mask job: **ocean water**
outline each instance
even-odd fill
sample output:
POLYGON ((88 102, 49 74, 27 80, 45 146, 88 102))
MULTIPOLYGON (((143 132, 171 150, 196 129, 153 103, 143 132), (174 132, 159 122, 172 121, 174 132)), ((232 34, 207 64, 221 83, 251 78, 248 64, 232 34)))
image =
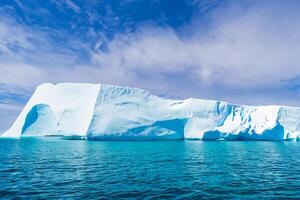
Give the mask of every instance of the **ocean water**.
POLYGON ((6 139, 0 139, 0 195, 1 199, 19 198, 24 199, 203 199, 207 198, 214 199, 272 199, 276 198, 289 199, 300 199, 300 142, 221 142, 180 141, 132 142, 113 142, 64 140, 57 138, 25 138, 20 140, 6 139))

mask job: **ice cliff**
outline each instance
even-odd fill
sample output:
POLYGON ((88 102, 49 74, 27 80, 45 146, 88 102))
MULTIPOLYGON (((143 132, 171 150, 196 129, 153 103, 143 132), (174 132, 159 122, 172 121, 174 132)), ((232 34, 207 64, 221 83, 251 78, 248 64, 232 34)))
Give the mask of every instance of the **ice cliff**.
POLYGON ((166 99, 153 95, 147 91, 141 89, 107 85, 91 84, 62 83, 57 85, 49 84, 43 84, 37 87, 36 91, 10 129, 1 135, 1 137, 39 136, 62 135, 67 137, 82 138, 93 140, 169 140, 190 139, 213 140, 298 140, 300 136, 300 108, 281 106, 247 106, 235 105, 224 102, 197 99, 175 100, 166 99))

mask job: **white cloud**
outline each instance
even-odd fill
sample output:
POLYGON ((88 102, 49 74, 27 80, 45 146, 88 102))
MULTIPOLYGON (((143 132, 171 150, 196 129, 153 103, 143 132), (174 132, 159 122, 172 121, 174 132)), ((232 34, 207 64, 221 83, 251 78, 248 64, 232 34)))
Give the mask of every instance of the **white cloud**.
MULTIPOLYGON (((3 54, 2 58, 2 83, 9 84, 14 84, 25 87, 45 81, 63 81, 67 78, 75 81, 100 81, 143 86, 139 83, 147 80, 140 80, 136 71, 146 74, 152 77, 158 77, 162 79, 161 74, 176 73, 184 73, 191 68, 198 77, 198 82, 208 85, 220 83, 230 86, 237 84, 242 87, 248 84, 253 88, 253 81, 258 85, 257 78, 269 84, 273 79, 260 78, 268 71, 273 59, 274 52, 270 52, 269 48, 268 39, 276 34, 260 29, 266 14, 252 19, 253 13, 248 15, 239 13, 241 19, 214 20, 215 28, 206 32, 204 36, 178 37, 172 29, 166 28, 145 27, 134 33, 118 36, 112 41, 108 43, 109 53, 96 53, 90 50, 94 64, 81 70, 80 66, 76 66, 76 52, 58 52, 57 44, 49 42, 47 34, 37 30, 32 30, 28 27, 22 26, 8 20, 2 20, 0 33, 1 49, 3 54), (94 71, 93 76, 86 74, 81 71, 94 71), (243 70, 258 68, 258 69, 244 73, 243 70), (10 48, 15 46, 21 50, 16 51, 10 48), (32 43, 33 38, 37 41, 38 45, 32 43), (12 78, 11 73, 15 73, 17 78, 12 78), (262 57, 259 61, 254 58, 262 57), (265 62, 265 67, 261 66, 265 62), (68 73, 66 77, 64 72, 68 73)), ((295 44, 293 39, 285 46, 275 39, 269 42, 278 42, 279 54, 286 50, 288 45, 295 44)), ((275 60, 275 67, 286 64, 285 60, 275 60)), ((290 60, 291 56, 285 57, 276 55, 276 59, 286 59, 290 60)))
MULTIPOLYGON (((180 73, 184 74, 188 70, 192 70, 198 79, 185 83, 187 90, 195 84, 205 94, 209 90, 215 90, 222 93, 229 93, 233 91, 248 91, 254 95, 263 95, 262 89, 271 90, 265 94, 266 103, 280 103, 283 97, 278 100, 276 94, 281 87, 283 95, 291 91, 284 91, 282 82, 300 76, 300 26, 298 26, 298 20, 300 16, 295 5, 289 5, 281 6, 269 4, 257 3, 242 9, 227 7, 213 14, 209 25, 203 25, 196 22, 189 29, 193 31, 188 35, 177 34, 172 28, 142 27, 136 32, 125 35, 120 35, 107 44, 109 52, 101 52, 94 54, 93 58, 107 74, 117 75, 128 73, 140 82, 144 82, 133 75, 137 71, 149 76, 161 78, 162 74, 169 74, 180 73), (268 95, 272 95, 276 97, 270 100, 268 95), (208 29, 203 30, 202 26, 208 29)), ((240 97, 226 98, 224 99, 240 103, 240 97)), ((248 99, 247 103, 257 103, 256 98, 248 99)), ((172 84, 177 84, 175 77, 172 84)), ((288 98, 285 103, 292 102, 288 98)), ((166 88, 166 93, 171 92, 166 88)), ((295 93, 294 97, 299 98, 295 93)))
POLYGON ((81 13, 81 8, 75 3, 73 2, 75 1, 69 0, 51 0, 53 4, 54 3, 56 5, 59 10, 64 11, 65 9, 66 8, 71 10, 76 13, 81 13))
POLYGON ((82 12, 81 11, 80 7, 75 4, 72 0, 65 0, 65 4, 71 9, 75 12, 78 13, 82 12))

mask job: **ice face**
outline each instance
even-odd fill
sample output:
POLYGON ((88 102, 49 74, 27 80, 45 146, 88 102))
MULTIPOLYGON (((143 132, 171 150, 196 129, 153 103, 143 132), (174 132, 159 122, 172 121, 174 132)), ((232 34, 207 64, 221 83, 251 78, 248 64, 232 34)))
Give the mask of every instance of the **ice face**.
MULTIPOLYGON (((54 131, 48 135, 76 135, 85 136, 88 129, 91 118, 93 114, 95 104, 101 85, 97 84, 77 84, 66 83, 57 85, 49 84, 43 84, 38 86, 32 97, 26 105, 24 109, 10 129, 1 136, 7 137, 18 137, 24 134, 22 131, 27 125, 31 115, 31 111, 37 105, 41 104, 48 107, 48 112, 44 110, 37 113, 37 118, 40 119, 31 125, 34 126, 34 134, 31 130, 30 135, 44 135, 45 131, 48 134, 49 127, 45 121, 46 116, 42 115, 51 115, 48 113, 52 112, 55 119, 56 126, 54 131)), ((32 129, 32 127, 28 127, 27 129, 32 129)), ((51 126, 53 126, 51 119, 51 126)))
POLYGON ((22 128, 21 135, 27 135, 31 136, 40 135, 38 136, 44 135, 48 135, 55 134, 57 131, 57 124, 56 120, 55 115, 49 105, 43 104, 38 104, 34 106, 33 106, 26 116, 26 118, 24 124, 22 128))
POLYGON ((44 84, 38 87, 20 115, 10 129, 0 136, 8 137, 59 135, 70 136, 95 140, 171 140, 190 139, 213 140, 297 140, 300 136, 300 108, 280 106, 245 106, 235 105, 224 102, 195 99, 173 100, 161 98, 141 89, 107 85, 91 84, 62 83, 57 85, 49 84, 44 84))

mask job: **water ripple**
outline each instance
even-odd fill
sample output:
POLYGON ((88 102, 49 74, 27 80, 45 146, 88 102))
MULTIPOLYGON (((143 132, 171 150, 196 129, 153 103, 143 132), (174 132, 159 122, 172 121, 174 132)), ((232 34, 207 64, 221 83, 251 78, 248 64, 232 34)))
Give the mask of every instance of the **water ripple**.
POLYGON ((0 140, 0 196, 4 199, 16 198, 53 199, 180 199, 247 199, 300 198, 300 171, 299 167, 300 147, 300 142, 203 142, 199 141, 155 142, 106 142, 66 141, 55 138, 43 139, 26 138, 21 140, 0 140))

